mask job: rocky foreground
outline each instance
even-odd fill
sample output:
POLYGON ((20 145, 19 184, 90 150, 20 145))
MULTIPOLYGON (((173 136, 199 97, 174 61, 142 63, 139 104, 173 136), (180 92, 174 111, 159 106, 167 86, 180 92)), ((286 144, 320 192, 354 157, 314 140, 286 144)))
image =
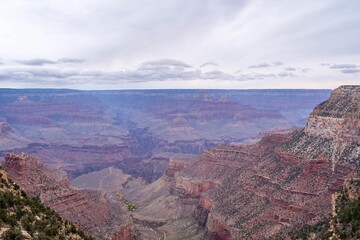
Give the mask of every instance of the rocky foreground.
POLYGON ((65 172, 47 167, 38 159, 25 154, 7 154, 3 166, 7 173, 16 184, 18 184, 28 195, 33 197, 38 196, 44 205, 56 211, 63 218, 77 225, 84 231, 99 239, 136 239, 138 234, 128 213, 120 207, 113 204, 107 201, 106 197, 95 191, 82 191, 74 190, 69 187, 67 176, 65 172))
POLYGON ((87 235, 68 221, 66 221, 59 216, 55 211, 41 204, 38 198, 30 197, 16 184, 11 181, 8 177, 6 171, 0 168, 0 239, 9 240, 34 239, 47 239, 62 240, 69 239, 90 240, 94 239, 87 235))

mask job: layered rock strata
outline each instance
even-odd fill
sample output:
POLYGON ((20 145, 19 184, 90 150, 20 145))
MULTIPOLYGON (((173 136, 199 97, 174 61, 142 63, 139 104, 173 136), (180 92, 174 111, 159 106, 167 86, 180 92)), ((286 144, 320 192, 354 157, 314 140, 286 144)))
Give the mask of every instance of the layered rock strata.
POLYGON ((39 196, 42 203, 53 209, 64 218, 72 222, 98 239, 138 239, 138 234, 133 224, 130 215, 118 206, 107 202, 106 196, 101 196, 97 191, 79 191, 71 189, 68 184, 66 173, 57 169, 52 169, 47 167, 38 159, 25 154, 16 155, 14 154, 7 154, 3 165, 9 175, 25 192, 31 196, 39 196))

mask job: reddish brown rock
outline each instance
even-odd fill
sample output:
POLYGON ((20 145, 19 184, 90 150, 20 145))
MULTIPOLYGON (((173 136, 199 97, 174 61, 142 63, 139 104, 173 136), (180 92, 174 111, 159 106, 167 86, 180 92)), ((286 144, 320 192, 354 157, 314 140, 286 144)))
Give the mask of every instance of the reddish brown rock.
POLYGON ((97 192, 93 191, 79 191, 71 189, 68 184, 66 173, 57 169, 49 168, 42 164, 40 160, 25 154, 18 155, 12 154, 7 154, 3 165, 12 180, 18 184, 29 196, 39 196, 42 202, 47 206, 53 209, 63 217, 77 225, 85 231, 99 239, 108 239, 112 236, 117 236, 116 239, 130 240, 137 239, 138 235, 130 217, 120 206, 109 202, 97 192))
POLYGON ((192 162, 188 160, 190 159, 176 158, 171 158, 169 161, 165 174, 166 176, 171 177, 175 177, 175 173, 177 172, 186 169, 190 164, 192 162))

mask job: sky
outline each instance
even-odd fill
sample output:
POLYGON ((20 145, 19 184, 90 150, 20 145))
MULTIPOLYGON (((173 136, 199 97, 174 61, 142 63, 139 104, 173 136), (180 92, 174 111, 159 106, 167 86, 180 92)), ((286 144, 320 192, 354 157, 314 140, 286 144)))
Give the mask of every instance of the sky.
POLYGON ((321 88, 333 89, 341 85, 360 84, 360 1, 356 0, 271 0, 105 0, 74 0, 70 1, 50 0, 13 0, 0 2, 0 88, 51 88, 94 89, 182 89, 195 88, 206 89, 321 88))

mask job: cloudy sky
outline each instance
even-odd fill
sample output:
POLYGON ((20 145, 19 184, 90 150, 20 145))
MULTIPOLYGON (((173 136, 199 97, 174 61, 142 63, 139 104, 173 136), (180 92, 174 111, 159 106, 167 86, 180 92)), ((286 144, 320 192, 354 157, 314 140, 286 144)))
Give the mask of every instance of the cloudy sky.
POLYGON ((70 1, 50 0, 12 0, 2 2, 0 6, 0 87, 24 88, 31 87, 91 89, 170 88, 335 88, 341 84, 360 84, 360 0, 304 0, 300 1, 286 0, 130 0, 74 0, 70 1))

